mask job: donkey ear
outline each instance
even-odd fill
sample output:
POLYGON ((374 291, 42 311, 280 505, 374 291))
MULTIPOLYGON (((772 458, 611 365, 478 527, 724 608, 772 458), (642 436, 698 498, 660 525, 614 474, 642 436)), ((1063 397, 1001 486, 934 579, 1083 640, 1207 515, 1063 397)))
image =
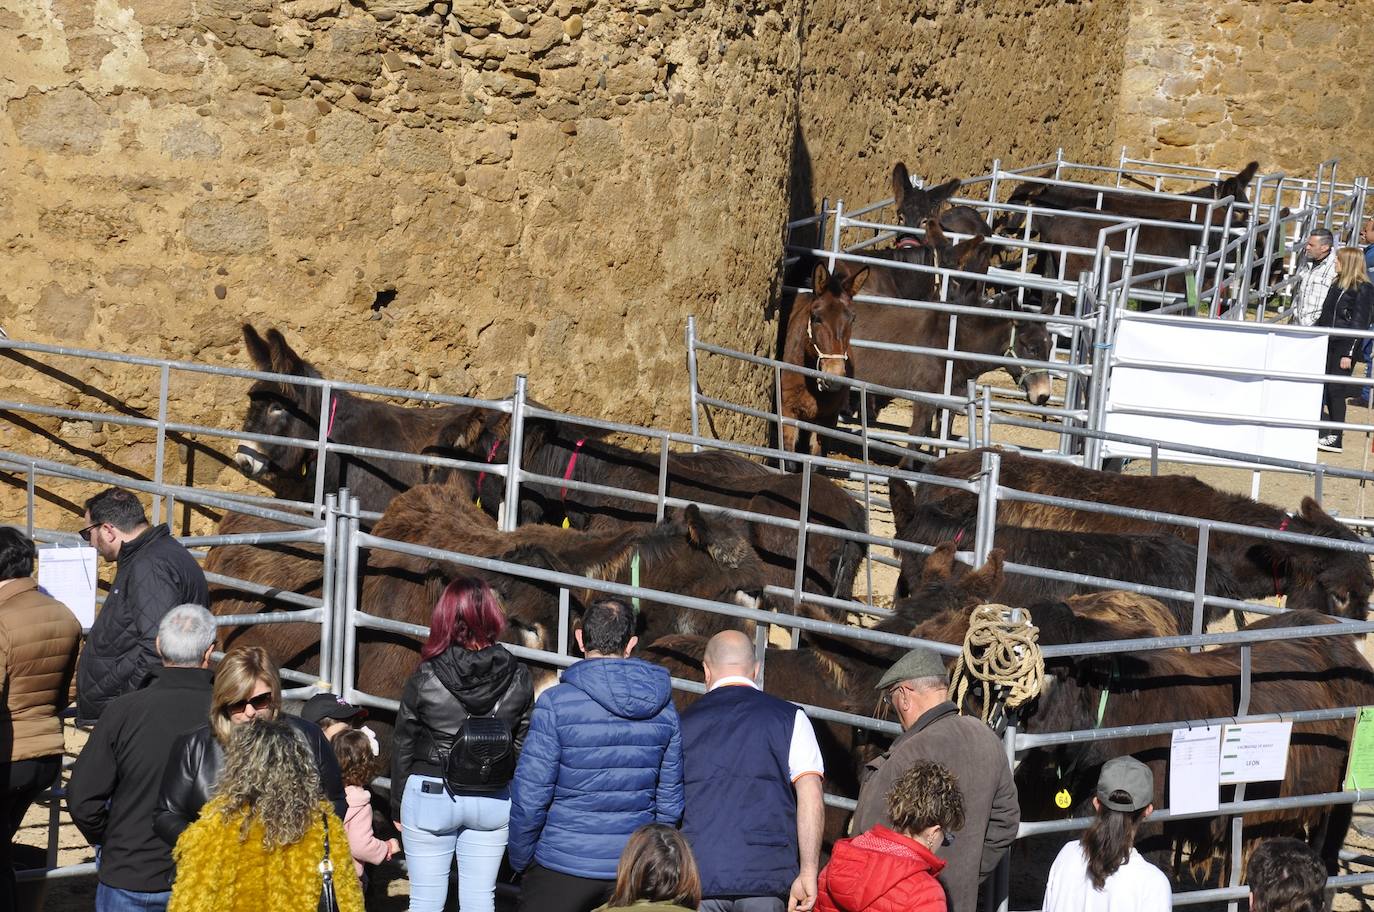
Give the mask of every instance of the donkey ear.
POLYGON ((1258 161, 1250 161, 1234 178, 1237 187, 1244 188, 1248 186, 1257 172, 1259 165, 1258 161))
POLYGON ((922 574, 922 583, 933 583, 949 579, 953 572, 957 547, 954 542, 950 541, 940 544, 927 559, 922 574))
POLYGON ((961 183, 959 179, 953 179, 926 191, 929 200, 932 205, 938 205, 949 199, 959 188, 961 183))
POLYGON ((1306 496, 1301 500, 1299 515, 1306 521, 1314 525, 1328 524, 1336 522, 1311 496, 1306 496))
POLYGON ((710 544, 709 531, 704 517, 696 504, 688 504, 683 513, 683 519, 686 529, 688 542, 695 547, 706 551, 710 544))
POLYGON ((966 575, 961 582, 962 588, 972 597, 978 599, 980 603, 987 602, 1000 590, 1003 582, 1003 561, 1004 555, 1002 549, 993 549, 989 554, 984 566, 966 575))
POLYGON ((892 478, 889 482, 889 498, 894 521, 894 527, 899 534, 910 524, 914 517, 916 510, 916 502, 915 497, 909 485, 900 479, 892 478))
POLYGON ((912 189, 907 169, 903 162, 897 162, 894 166, 892 174, 892 189, 896 206, 900 211, 907 193, 912 189))
POLYGON ((246 350, 255 367, 264 371, 270 370, 272 366, 271 349, 266 341, 262 338, 251 324, 243 323, 242 328, 246 350))
POLYGON ((926 220, 924 226, 926 233, 926 246, 934 248, 941 248, 947 245, 947 239, 936 217, 931 217, 926 220))
POLYGON ((818 261, 813 269, 812 276, 812 296, 818 297, 824 294, 829 284, 830 275, 824 263, 818 261))
POLYGON ((311 376, 315 374, 310 366, 293 350, 279 330, 273 328, 268 330, 266 338, 270 351, 271 361, 271 370, 276 373, 303 376, 311 376))
POLYGON ((973 271, 965 268, 983 243, 984 239, 980 234, 961 242, 953 247, 953 258, 957 265, 965 271, 973 271))
POLYGON ((869 267, 864 266, 857 272, 850 276, 846 284, 846 288, 847 294, 851 297, 858 295, 869 277, 870 273, 869 267))

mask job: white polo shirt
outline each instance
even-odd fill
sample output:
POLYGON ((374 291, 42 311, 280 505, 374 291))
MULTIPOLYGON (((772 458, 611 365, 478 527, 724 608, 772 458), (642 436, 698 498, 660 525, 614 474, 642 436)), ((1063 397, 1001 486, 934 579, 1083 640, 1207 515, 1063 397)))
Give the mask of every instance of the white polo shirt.
MULTIPOLYGON (((804 776, 809 775, 823 776, 824 770, 823 760, 812 723, 802 710, 798 708, 793 727, 789 750, 789 770, 790 780, 794 783, 804 776)), ((757 690, 761 689, 751 678, 731 675, 717 679, 708 690, 713 690, 725 686, 748 686, 757 690)))
POLYGON ((1043 912, 1164 912, 1172 907, 1171 889, 1167 876, 1132 848, 1127 861, 1106 879, 1102 890, 1095 890, 1088 875, 1087 858, 1080 842, 1076 841, 1064 845, 1051 868, 1043 903, 1043 912))

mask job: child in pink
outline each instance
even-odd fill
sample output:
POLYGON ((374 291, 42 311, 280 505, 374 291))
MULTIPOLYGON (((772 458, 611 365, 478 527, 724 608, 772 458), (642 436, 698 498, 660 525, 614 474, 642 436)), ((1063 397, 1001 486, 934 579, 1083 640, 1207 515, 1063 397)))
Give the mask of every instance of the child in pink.
POLYGON ((371 795, 367 788, 380 766, 366 733, 358 729, 347 729, 335 735, 331 742, 339 762, 342 780, 345 786, 347 809, 344 825, 357 872, 365 889, 368 882, 363 865, 382 863, 401 850, 398 839, 382 840, 377 838, 372 829, 371 795))

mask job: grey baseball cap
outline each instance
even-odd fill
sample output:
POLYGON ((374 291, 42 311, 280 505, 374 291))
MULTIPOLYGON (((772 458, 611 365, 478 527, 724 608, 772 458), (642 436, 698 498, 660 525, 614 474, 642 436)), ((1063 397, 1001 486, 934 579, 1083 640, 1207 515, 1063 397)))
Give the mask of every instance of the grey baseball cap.
POLYGON ((926 647, 917 647, 908 652, 895 663, 891 667, 882 677, 876 686, 877 690, 883 690, 903 681, 920 678, 943 676, 947 673, 945 665, 939 654, 926 647))
POLYGON ((1118 811, 1129 812, 1136 811, 1152 803, 1154 795, 1153 773, 1148 766, 1131 756, 1122 756, 1108 761, 1102 766, 1096 791, 1096 796, 1103 806, 1118 811), (1129 796, 1129 801, 1112 801, 1109 796, 1114 792, 1123 792, 1129 796))

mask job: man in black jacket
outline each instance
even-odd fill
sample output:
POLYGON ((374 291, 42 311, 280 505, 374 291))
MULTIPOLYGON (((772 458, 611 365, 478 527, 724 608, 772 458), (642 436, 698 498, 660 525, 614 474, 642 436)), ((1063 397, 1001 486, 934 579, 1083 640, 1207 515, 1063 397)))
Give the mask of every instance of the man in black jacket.
POLYGON ((174 606, 186 603, 208 605, 208 587, 204 574, 194 557, 173 538, 167 525, 149 526, 140 501, 129 491, 113 487, 86 501, 86 524, 80 535, 94 546, 101 557, 119 565, 99 615, 92 626, 78 667, 77 724, 92 725, 112 699, 139 688, 149 671, 159 665, 154 642, 160 620, 174 606))
POLYGON ((204 607, 185 603, 170 610, 160 622, 155 643, 163 665, 150 671, 146 687, 111 702, 74 765, 67 791, 68 807, 73 820, 91 845, 101 846, 95 912, 136 907, 147 910, 166 909, 174 868, 170 846, 154 832, 152 821, 171 744, 183 733, 203 723, 209 712, 213 675, 208 669, 216 631, 214 618, 204 607))

